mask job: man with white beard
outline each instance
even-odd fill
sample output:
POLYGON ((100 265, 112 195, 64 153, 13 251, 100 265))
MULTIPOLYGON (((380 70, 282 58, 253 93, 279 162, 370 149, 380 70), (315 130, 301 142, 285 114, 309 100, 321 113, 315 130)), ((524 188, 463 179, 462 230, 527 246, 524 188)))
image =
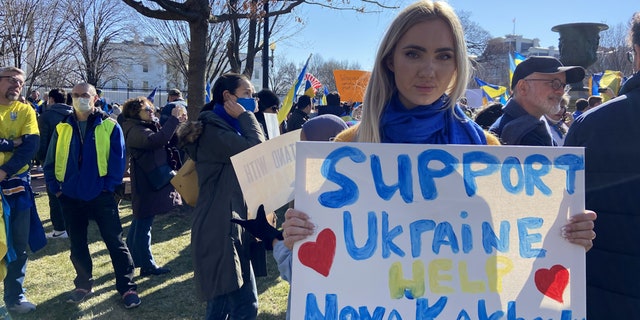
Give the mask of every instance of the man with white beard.
POLYGON ((585 75, 585 70, 579 66, 565 66, 557 59, 553 57, 532 56, 520 63, 515 69, 511 84, 512 96, 503 109, 505 113, 491 126, 490 131, 497 135, 503 144, 512 145, 553 146, 558 145, 551 136, 548 125, 542 118, 545 114, 558 113, 560 106, 560 102, 564 94, 571 88, 567 83, 581 82, 585 75))

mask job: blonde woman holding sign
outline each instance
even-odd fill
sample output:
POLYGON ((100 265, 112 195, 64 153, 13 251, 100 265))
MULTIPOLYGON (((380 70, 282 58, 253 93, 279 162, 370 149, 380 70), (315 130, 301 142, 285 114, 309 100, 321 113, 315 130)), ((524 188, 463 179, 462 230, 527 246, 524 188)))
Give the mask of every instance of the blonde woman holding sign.
MULTIPOLYGON (((367 89, 364 96, 362 120, 360 124, 344 131, 334 140, 340 142, 445 144, 498 145, 498 140, 469 119, 456 103, 466 90, 470 69, 462 26, 453 9, 446 2, 419 1, 404 9, 391 24, 380 45, 367 89)), ((589 250, 595 237, 593 229, 596 213, 588 210, 583 214, 574 216, 563 229, 563 236, 570 242, 580 245, 589 250)), ((293 208, 286 212, 283 227, 284 244, 290 252, 295 242, 303 240, 314 232, 314 225, 306 214, 293 208)), ((274 252, 279 251, 276 245, 274 252)))
MULTIPOLYGON (((363 111, 361 123, 340 133, 334 140, 340 142, 398 143, 433 144, 498 145, 498 140, 468 118, 456 103, 466 90, 470 68, 462 26, 453 9, 446 2, 418 1, 402 11, 391 24, 381 43, 363 101, 363 111)), ((291 256, 294 243, 305 239, 314 233, 314 225, 307 214, 295 209, 286 211, 282 234, 284 241, 273 240, 275 256, 283 279, 291 279, 291 256)), ((592 245, 594 221, 596 217, 594 212, 588 211, 581 215, 574 216, 571 222, 563 228, 563 234, 568 241, 584 246, 587 251, 592 245)))

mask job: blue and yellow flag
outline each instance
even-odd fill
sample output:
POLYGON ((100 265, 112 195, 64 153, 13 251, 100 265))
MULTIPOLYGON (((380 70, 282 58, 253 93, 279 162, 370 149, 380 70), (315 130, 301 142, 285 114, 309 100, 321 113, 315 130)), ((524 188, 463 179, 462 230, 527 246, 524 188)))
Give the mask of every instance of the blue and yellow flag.
POLYGON ((490 84, 474 76, 475 81, 482 90, 483 94, 483 104, 486 105, 491 102, 496 98, 500 98, 500 102, 504 104, 506 101, 507 87, 490 84))
POLYGON ((600 95, 599 92, 599 85, 600 81, 603 76, 604 72, 598 72, 600 73, 595 73, 588 79, 588 83, 590 95, 600 95))
POLYGON ((327 105, 327 96, 329 93, 329 92, 326 86, 322 89, 324 89, 324 93, 321 100, 321 105, 327 105))
MULTIPOLYGON (((611 89, 616 96, 620 89, 623 82, 623 76, 620 71, 606 70, 604 72, 594 73, 588 80, 589 91, 591 95, 600 95, 599 91, 600 87, 607 88, 611 89)), ((607 95, 604 95, 605 101, 611 98, 607 95)))
POLYGON ((513 75, 515 71, 516 66, 521 62, 527 58, 523 56, 523 55, 519 53, 514 51, 512 56, 510 53, 509 58, 510 65, 509 76, 509 85, 511 88, 511 83, 513 75))
POLYGON ((293 103, 295 97, 294 97, 300 86, 305 75, 308 64, 312 55, 310 54, 304 65, 301 72, 295 81, 292 86, 283 100, 282 105, 277 114, 278 123, 281 124, 286 118, 292 107, 293 103))
POLYGON ((311 98, 315 98, 316 92, 315 87, 314 89, 311 83, 311 82, 312 81, 306 80, 304 95, 311 97, 311 98))
MULTIPOLYGON (((0 263, 0 278, 4 279, 7 273, 7 265, 8 259, 7 255, 9 246, 9 242, 8 235, 9 235, 8 222, 10 213, 10 209, 8 204, 5 200, 4 195, 0 194, 0 212, 2 215, 0 218, 0 256, 3 257, 0 263)), ((3 191, 0 188, 0 193, 3 191)))

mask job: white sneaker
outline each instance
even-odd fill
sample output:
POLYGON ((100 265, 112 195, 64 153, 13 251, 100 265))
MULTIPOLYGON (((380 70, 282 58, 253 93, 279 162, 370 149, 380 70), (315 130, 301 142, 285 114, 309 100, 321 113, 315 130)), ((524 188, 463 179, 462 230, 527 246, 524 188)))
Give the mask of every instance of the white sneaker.
POLYGON ((54 230, 53 232, 49 233, 46 234, 46 237, 49 238, 53 239, 60 238, 65 239, 63 238, 68 238, 68 235, 66 231, 56 231, 54 230))

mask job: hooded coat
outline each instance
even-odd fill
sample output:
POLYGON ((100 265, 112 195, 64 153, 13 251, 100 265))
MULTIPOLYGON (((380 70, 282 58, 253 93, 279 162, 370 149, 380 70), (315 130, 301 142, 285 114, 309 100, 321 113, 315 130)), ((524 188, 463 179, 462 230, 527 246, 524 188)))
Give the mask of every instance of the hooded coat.
POLYGON ((253 113, 249 112, 242 113, 238 118, 240 133, 212 111, 204 111, 199 114, 199 123, 191 123, 190 126, 201 125, 201 130, 194 128, 179 131, 181 142, 188 141, 184 149, 195 162, 199 188, 199 196, 193 212, 194 217, 191 236, 191 245, 193 252, 194 274, 197 291, 201 299, 206 301, 239 289, 250 277, 250 244, 256 239, 239 225, 231 222, 232 218, 247 219, 247 207, 230 158, 235 155, 265 141, 261 128, 253 113))

